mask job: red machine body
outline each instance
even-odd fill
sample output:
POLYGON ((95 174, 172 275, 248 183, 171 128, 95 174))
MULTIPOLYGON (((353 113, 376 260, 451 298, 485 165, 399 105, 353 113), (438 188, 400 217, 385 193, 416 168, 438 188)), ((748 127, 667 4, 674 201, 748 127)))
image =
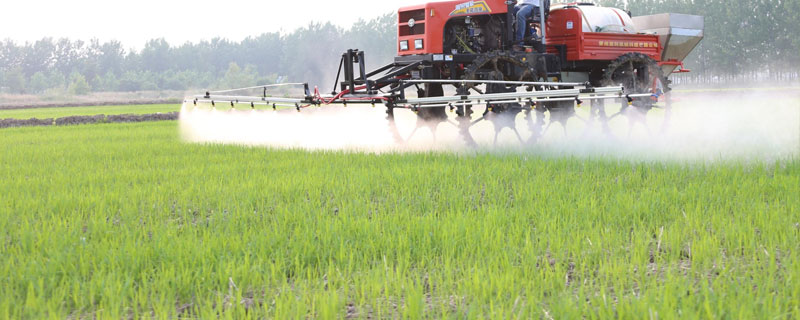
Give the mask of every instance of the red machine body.
MULTIPOLYGON (((626 53, 637 52, 645 54, 657 61, 661 60, 663 50, 657 35, 604 32, 587 32, 583 24, 590 24, 578 3, 574 3, 552 9, 547 22, 547 53, 558 54, 558 46, 566 47, 566 61, 605 60, 613 60, 626 53)), ((458 17, 507 14, 508 8, 504 0, 486 0, 470 1, 459 0, 436 2, 401 8, 398 15, 398 41, 397 48, 399 57, 420 54, 443 54, 443 42, 445 26, 450 19, 458 17), (421 41, 421 48, 415 45, 421 41), (403 43, 407 46, 404 50, 403 43)), ((618 16, 620 26, 635 29, 628 17, 624 17, 617 9, 607 9, 618 16)))
MULTIPOLYGON (((566 61, 602 60, 613 60, 624 54, 632 52, 642 53, 657 61, 661 60, 663 48, 660 43, 658 35, 644 34, 597 32, 586 32, 584 25, 588 23, 580 8, 576 6, 552 10, 547 22, 547 49, 548 53, 558 54, 557 46, 562 45, 566 47, 566 61)), ((613 12, 618 15, 620 26, 635 28, 635 26, 628 26, 631 22, 616 11, 613 12)))

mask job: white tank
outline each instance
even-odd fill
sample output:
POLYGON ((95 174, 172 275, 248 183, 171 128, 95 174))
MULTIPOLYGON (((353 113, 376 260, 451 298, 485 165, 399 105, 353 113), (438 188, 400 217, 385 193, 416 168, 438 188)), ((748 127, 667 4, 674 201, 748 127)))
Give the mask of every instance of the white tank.
POLYGON ((582 27, 584 32, 600 32, 617 33, 636 34, 638 31, 628 13, 622 10, 614 8, 602 7, 591 5, 562 5, 555 6, 550 10, 553 11, 568 8, 575 8, 579 10, 583 17, 582 27))

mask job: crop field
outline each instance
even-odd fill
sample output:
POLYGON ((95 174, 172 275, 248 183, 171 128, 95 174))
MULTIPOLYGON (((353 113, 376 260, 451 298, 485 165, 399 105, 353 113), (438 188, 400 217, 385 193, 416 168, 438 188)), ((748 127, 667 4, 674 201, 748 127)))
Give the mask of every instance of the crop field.
MULTIPOLYGON (((424 152, 379 154, 332 151, 277 150, 264 147, 186 143, 181 139, 176 122, 158 122, 2 129, 0 139, 0 318, 232 318, 466 318, 535 319, 660 318, 800 319, 800 160, 793 156, 766 161, 727 160, 712 162, 625 160, 601 157, 565 157, 532 152, 424 152)), ((23 110, 22 118, 61 110, 23 110)), ((152 106, 175 112, 179 106, 152 106)))
POLYGON ((88 116, 100 114, 110 115, 127 114, 142 114, 163 113, 176 112, 180 110, 180 105, 170 104, 156 104, 154 105, 134 105, 112 106, 97 106, 75 107, 34 108, 26 109, 12 109, 0 110, 0 119, 9 118, 17 119, 40 118, 56 118, 72 116, 88 116))

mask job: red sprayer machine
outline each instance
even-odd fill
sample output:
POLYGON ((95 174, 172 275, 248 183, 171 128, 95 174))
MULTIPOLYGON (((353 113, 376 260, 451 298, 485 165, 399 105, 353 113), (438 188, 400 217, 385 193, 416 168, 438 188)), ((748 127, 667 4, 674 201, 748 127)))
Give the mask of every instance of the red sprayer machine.
POLYGON ((292 109, 296 110, 333 104, 368 104, 385 106, 389 129, 399 143, 406 141, 422 126, 435 131, 439 125, 453 125, 468 145, 477 145, 470 128, 484 121, 492 122, 496 134, 507 128, 513 131, 521 143, 534 143, 547 132, 552 124, 559 123, 566 132, 568 120, 577 118, 609 133, 609 123, 616 118, 627 118, 629 129, 638 123, 648 129, 657 118, 663 127, 668 126, 671 110, 669 76, 674 73, 689 72, 681 63, 703 38, 704 17, 670 13, 633 17, 623 10, 582 3, 550 5, 550 0, 542 0, 540 8, 525 23, 525 36, 521 43, 514 39, 516 29, 515 2, 503 0, 438 1, 398 10, 397 55, 393 62, 370 72, 365 68, 365 52, 353 49, 342 54, 333 93, 323 94, 302 82, 303 96, 292 97, 267 95, 267 90, 277 85, 256 87, 263 95, 232 95, 237 90, 213 91, 194 97, 194 104, 231 105, 246 104, 253 108, 292 109), (417 120, 410 136, 398 129, 397 114, 401 112, 413 112, 417 120), (575 109, 590 104, 588 117, 578 115, 575 109), (652 119, 647 119, 654 109, 664 110, 652 119), (607 102, 611 102, 615 113, 605 111, 607 102))

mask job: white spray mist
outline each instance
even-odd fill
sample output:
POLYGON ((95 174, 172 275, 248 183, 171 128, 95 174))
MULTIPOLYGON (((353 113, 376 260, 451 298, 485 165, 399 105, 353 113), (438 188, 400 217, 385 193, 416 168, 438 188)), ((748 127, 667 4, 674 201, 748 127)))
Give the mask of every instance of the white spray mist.
MULTIPOLYGON (((614 121, 613 135, 603 135, 596 131, 584 131, 581 120, 573 119, 566 137, 558 124, 554 125, 539 142, 533 145, 521 145, 513 132, 507 129, 500 134, 497 145, 491 144, 495 133, 491 124, 483 123, 470 130, 481 146, 477 148, 468 147, 459 136, 456 127, 448 123, 442 123, 434 136, 427 127, 423 127, 404 145, 397 144, 388 126, 384 107, 354 106, 331 106, 303 109, 302 113, 291 110, 277 111, 242 111, 214 110, 184 105, 181 111, 180 128, 183 138, 191 142, 232 144, 315 150, 343 150, 361 152, 451 151, 456 152, 527 152, 559 156, 604 157, 645 160, 692 160, 709 161, 737 159, 770 161, 800 155, 800 95, 795 91, 785 92, 729 95, 724 93, 675 95, 677 100, 669 129, 663 133, 656 124, 651 124, 650 133, 640 127, 635 128, 631 136, 627 136, 627 122, 623 117, 614 121)), ((397 121, 402 129, 401 135, 406 139, 415 125, 415 116, 408 110, 396 110, 397 121)), ((525 137, 528 133, 521 119, 518 126, 525 137)))

